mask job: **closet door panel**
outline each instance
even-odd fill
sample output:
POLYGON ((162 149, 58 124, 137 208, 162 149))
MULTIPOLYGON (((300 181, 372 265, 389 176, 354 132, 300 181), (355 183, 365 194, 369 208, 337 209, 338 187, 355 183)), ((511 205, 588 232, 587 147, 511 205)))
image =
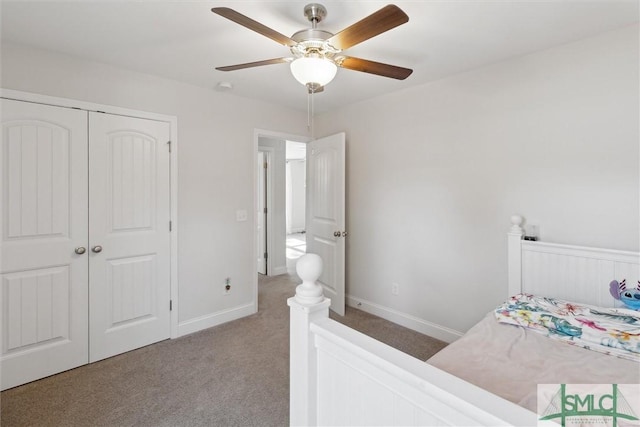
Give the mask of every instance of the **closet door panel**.
POLYGON ((90 205, 91 219, 90 242, 90 317, 91 337, 90 360, 95 361, 168 338, 170 333, 169 298, 170 235, 169 230, 170 209, 169 202, 169 142, 170 128, 168 123, 99 113, 90 113, 90 205))
POLYGON ((0 300, 2 328, 1 387, 5 389, 81 365, 88 362, 88 266, 86 254, 77 254, 74 249, 88 246, 88 227, 87 112, 71 109, 2 99, 2 141, 0 149, 1 187, 1 211, 0 300))

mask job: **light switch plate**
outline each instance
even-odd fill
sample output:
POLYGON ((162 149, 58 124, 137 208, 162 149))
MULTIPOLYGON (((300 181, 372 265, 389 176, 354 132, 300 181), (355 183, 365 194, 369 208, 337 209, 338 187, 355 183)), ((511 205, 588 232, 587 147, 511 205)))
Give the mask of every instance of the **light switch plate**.
POLYGON ((247 221, 248 217, 247 211, 245 210, 237 210, 236 213, 236 219, 238 222, 247 221))

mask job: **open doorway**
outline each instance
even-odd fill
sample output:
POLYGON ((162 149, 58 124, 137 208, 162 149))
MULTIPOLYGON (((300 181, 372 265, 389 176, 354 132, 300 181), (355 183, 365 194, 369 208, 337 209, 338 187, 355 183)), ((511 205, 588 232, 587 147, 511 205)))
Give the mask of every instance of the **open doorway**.
POLYGON ((256 270, 258 274, 273 276, 289 273, 295 274, 295 264, 300 256, 305 253, 305 193, 306 169, 305 162, 307 138, 261 131, 257 131, 256 136, 255 202, 256 258, 256 270), (291 234, 291 240, 286 238, 291 234))
POLYGON ((306 213, 305 209, 306 203, 306 143, 291 141, 286 141, 286 169, 285 174, 286 188, 285 195, 286 245, 286 258, 287 272, 290 274, 295 274, 295 266, 298 258, 306 253, 305 219, 306 213))
MULTIPOLYGON (((286 206, 286 172, 287 168, 286 141, 304 142, 305 152, 310 151, 305 163, 307 182, 305 182, 305 215, 304 234, 304 252, 297 246, 297 259, 308 250, 321 256, 325 264, 324 276, 321 280, 325 289, 332 302, 332 310, 341 315, 344 314, 345 294, 345 238, 347 234, 345 227, 345 134, 341 133, 314 140, 307 138, 257 130, 254 134, 255 160, 255 213, 259 207, 259 202, 264 195, 259 189, 260 185, 258 175, 264 173, 258 162, 261 150, 266 153, 267 172, 265 176, 266 200, 266 270, 268 276, 275 276, 288 273, 286 239, 287 235, 286 206)), ((256 261, 260 252, 258 230, 259 215, 254 220, 256 261)), ((258 262, 255 263, 255 294, 256 312, 258 303, 258 262)), ((289 262, 295 274, 295 262, 289 262)), ((294 226, 292 221, 289 232, 294 232, 294 226)))
POLYGON ((267 231, 266 223, 268 210, 267 209, 267 182, 268 178, 267 174, 268 170, 269 156, 269 151, 258 151, 257 172, 257 204, 256 220, 257 226, 257 272, 263 275, 267 275, 267 231))
MULTIPOLYGON (((256 174, 264 173, 258 166, 259 151, 267 152, 266 194, 267 214, 266 218, 267 276, 275 276, 288 273, 286 242, 287 232, 286 209, 286 172, 287 168, 286 141, 295 141, 305 143, 305 152, 310 151, 305 163, 307 181, 305 185, 305 215, 304 234, 304 253, 299 246, 296 254, 298 258, 308 250, 321 256, 325 267, 321 280, 327 296, 332 300, 332 310, 341 315, 344 315, 345 293, 345 238, 347 234, 345 223, 345 134, 341 133, 314 140, 307 138, 256 130, 254 135, 255 147, 256 174)), ((255 206, 257 211, 262 194, 259 190, 259 177, 255 174, 255 206)), ((258 272, 255 276, 255 299, 257 312, 258 294, 258 272)), ((256 246, 258 250, 258 217, 255 217, 256 246)), ((292 222, 289 230, 292 235, 295 230, 292 222)), ((295 262, 289 262, 295 274, 295 262)))

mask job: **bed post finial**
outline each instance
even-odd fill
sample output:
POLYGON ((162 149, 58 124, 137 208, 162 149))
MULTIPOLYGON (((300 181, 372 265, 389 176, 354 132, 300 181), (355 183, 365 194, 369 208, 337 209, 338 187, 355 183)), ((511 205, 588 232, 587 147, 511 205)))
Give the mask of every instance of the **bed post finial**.
POLYGON ((524 230, 522 227, 523 221, 524 223, 524 219, 521 215, 515 214, 511 216, 511 221, 512 225, 510 231, 510 233, 523 235, 524 234, 524 230))
POLYGON ((307 253, 299 258, 296 265, 296 272, 303 282, 296 289, 296 293, 295 298, 298 303, 303 304, 316 304, 322 302, 324 298, 322 286, 316 282, 322 273, 323 263, 321 258, 318 254, 307 253))
POLYGON ((290 425, 301 425, 308 426, 317 425, 317 353, 314 343, 314 336, 310 329, 312 323, 329 318, 330 299, 324 297, 322 286, 317 282, 322 272, 322 260, 319 255, 308 253, 298 259, 296 267, 297 274, 303 281, 296 289, 296 295, 287 300, 290 310, 290 425))

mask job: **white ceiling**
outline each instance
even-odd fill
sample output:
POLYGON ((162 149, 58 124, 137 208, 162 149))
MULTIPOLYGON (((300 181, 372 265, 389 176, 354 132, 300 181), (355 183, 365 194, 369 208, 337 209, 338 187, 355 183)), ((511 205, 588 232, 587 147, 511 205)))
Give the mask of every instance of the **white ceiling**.
MULTIPOLYGON (((305 88, 294 80, 286 63, 230 72, 215 71, 213 67, 290 56, 288 49, 265 37, 210 12, 211 7, 227 6, 288 36, 310 25, 302 14, 306 1, 193 1, 143 0, 1 1, 1 41, 26 45, 67 54, 181 81, 215 91, 219 82, 232 82, 234 93, 240 96, 263 100, 306 111, 307 97, 305 88)), ((639 0, 603 1, 559 0, 446 1, 398 1, 394 2, 410 16, 409 22, 345 51, 348 55, 415 69, 405 82, 343 69, 321 94, 314 95, 315 111, 320 112, 500 61, 637 23, 639 11, 639 0)), ((335 33, 386 5, 389 1, 323 1, 329 14, 318 27, 335 33)))

